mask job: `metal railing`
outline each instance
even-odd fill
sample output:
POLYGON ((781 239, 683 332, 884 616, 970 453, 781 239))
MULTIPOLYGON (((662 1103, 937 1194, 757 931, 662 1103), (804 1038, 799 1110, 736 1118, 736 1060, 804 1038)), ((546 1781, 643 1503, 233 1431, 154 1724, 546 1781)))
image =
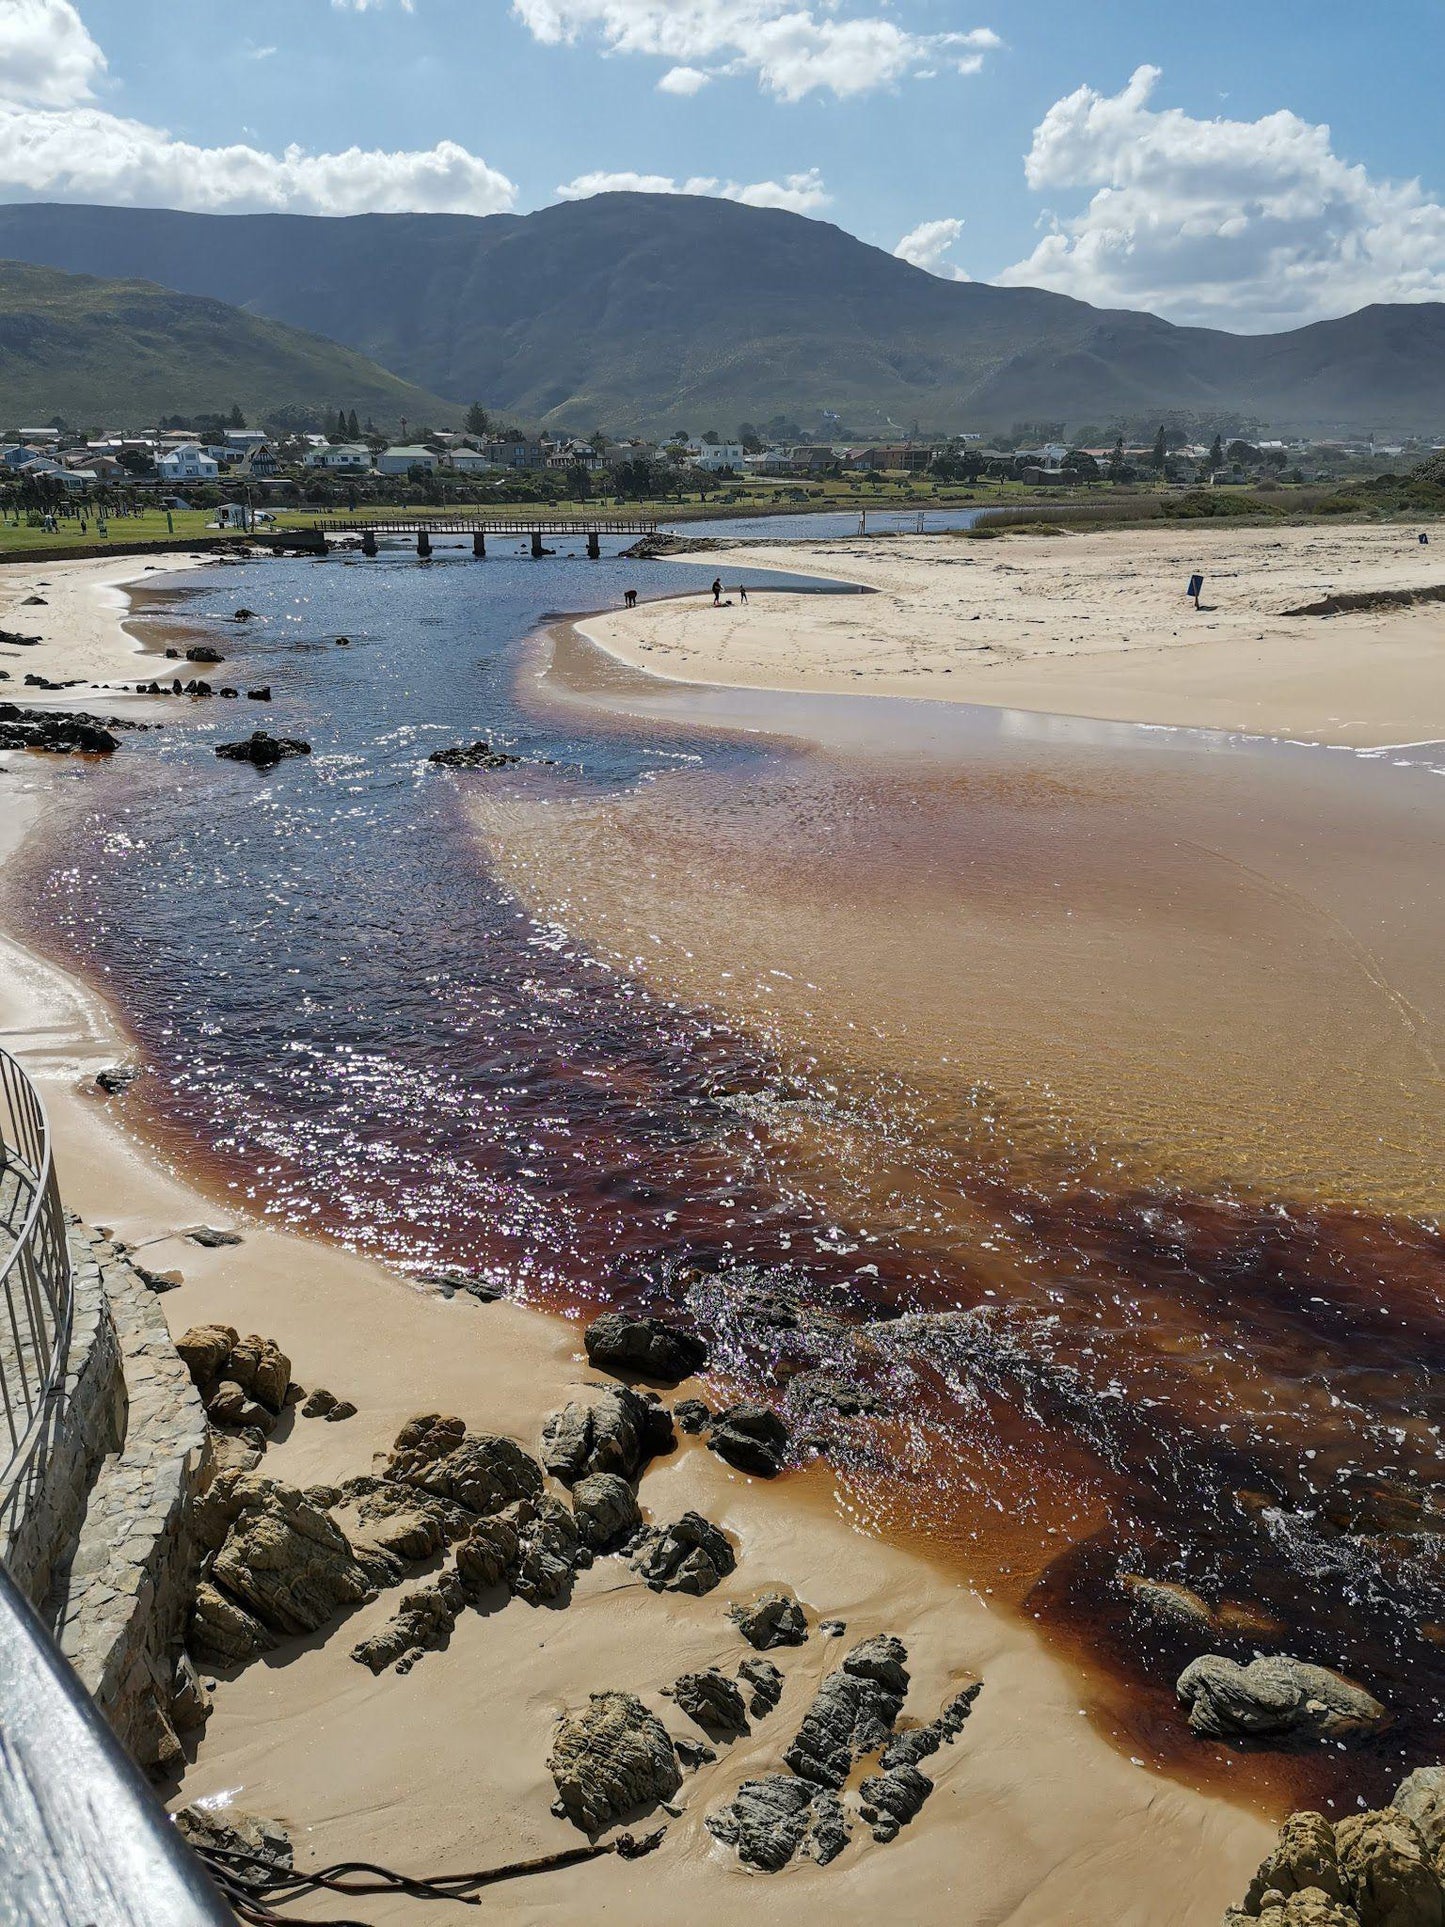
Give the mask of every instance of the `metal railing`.
POLYGON ((0 1429, 0 1545, 23 1513, 25 1496, 42 1468, 52 1420, 65 1379, 73 1306, 73 1286, 65 1219, 54 1166, 49 1121, 35 1085, 13 1056, 0 1048, 0 1400, 3 1404, 3 1425, 0 1429))

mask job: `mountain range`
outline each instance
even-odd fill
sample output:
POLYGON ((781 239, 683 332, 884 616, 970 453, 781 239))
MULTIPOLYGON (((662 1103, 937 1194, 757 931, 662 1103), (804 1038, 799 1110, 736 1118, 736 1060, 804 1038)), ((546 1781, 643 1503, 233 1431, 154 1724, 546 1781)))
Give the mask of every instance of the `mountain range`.
POLYGON ((234 403, 252 420, 285 408, 333 414, 342 407, 391 422, 400 417, 446 425, 461 413, 454 405, 396 377, 351 348, 210 298, 180 293, 140 280, 108 280, 0 259, 0 430, 59 416, 74 424, 139 424, 166 416, 228 411, 234 403))
POLYGON ((731 431, 739 420, 789 416, 812 425, 824 409, 867 432, 910 426, 990 430, 1024 419, 1084 423, 1176 413, 1254 415, 1282 431, 1426 431, 1445 425, 1445 304, 1373 305, 1347 317, 1268 336, 1177 326, 1149 313, 1102 310, 1049 291, 942 280, 817 219, 710 198, 611 193, 518 216, 368 215, 347 218, 205 214, 99 206, 20 204, 0 207, 0 257, 205 296, 347 346, 430 394, 460 405, 476 399, 523 422, 576 429, 731 431))

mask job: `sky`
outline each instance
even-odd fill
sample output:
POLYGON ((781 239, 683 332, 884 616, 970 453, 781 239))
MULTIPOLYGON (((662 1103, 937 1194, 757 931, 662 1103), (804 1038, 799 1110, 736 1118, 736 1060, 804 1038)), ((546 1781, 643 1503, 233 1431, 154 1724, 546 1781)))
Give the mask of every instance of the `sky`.
POLYGON ((0 198, 182 207, 202 211, 515 213, 613 188, 717 194, 826 219, 936 275, 1049 287, 1105 307, 1147 308, 1177 322, 1256 332, 1292 327, 1382 301, 1445 300, 1445 0, 1210 0, 796 0, 233 0, 0 0, 0 198))

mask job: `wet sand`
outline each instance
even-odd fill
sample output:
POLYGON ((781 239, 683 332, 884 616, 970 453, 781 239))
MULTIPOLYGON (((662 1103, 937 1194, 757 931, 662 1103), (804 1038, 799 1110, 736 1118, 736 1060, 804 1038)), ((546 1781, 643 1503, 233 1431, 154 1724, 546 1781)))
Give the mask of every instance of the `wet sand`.
POLYGON ((1445 602, 1328 617, 1292 617, 1283 613, 1340 591, 1421 590, 1445 584, 1445 534, 1422 546, 1413 527, 1348 525, 1242 529, 1196 524, 1081 534, 1014 531, 989 541, 949 536, 851 539, 709 553, 698 566, 721 575, 734 606, 715 610, 710 603, 645 604, 587 622, 584 632, 620 658, 656 675, 755 688, 904 695, 1100 718, 1240 730, 1334 743, 1387 744, 1445 737, 1445 602), (755 591, 747 607, 737 604, 736 587, 763 566, 858 582, 878 592, 857 604, 755 591), (1198 614, 1184 592, 1195 570, 1206 576, 1198 614))
POLYGON ((149 560, 133 556, 27 565, 0 565, 0 628, 22 636, 39 638, 39 646, 23 647, 0 643, 0 666, 9 671, 9 683, 0 684, 0 700, 51 706, 83 703, 94 693, 90 685, 152 673, 144 658, 151 652, 146 642, 121 626, 134 605, 126 593, 127 585, 158 581, 196 566, 190 557, 173 555, 149 560), (23 681, 28 672, 59 682, 75 679, 84 686, 55 693, 28 689, 23 681), (28 605, 34 595, 43 599, 38 607, 28 605))

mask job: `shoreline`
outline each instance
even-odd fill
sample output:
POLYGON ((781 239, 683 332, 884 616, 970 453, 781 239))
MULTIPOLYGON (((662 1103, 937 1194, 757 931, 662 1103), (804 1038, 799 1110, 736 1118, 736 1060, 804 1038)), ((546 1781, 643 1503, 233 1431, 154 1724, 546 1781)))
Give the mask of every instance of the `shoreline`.
MULTIPOLYGON (((544 1761, 553 1713, 606 1686, 654 1693, 683 1666, 723 1661, 736 1642, 722 1605, 781 1581, 820 1615, 843 1614, 851 1637, 896 1630, 909 1646, 916 1683, 908 1711, 926 1719, 960 1678, 981 1672, 985 1693, 921 1817, 892 1848, 855 1847, 831 1870, 799 1865, 749 1897, 766 1918, 823 1916, 839 1907, 905 1903, 918 1920, 955 1917, 961 1895, 984 1917, 1031 1921, 1155 1922, 1183 1885, 1199 1902, 1180 1918, 1212 1923, 1268 1845, 1269 1827, 1242 1809, 1133 1765, 1081 1715, 1079 1676, 1026 1629, 914 1554, 860 1535, 840 1517, 826 1471, 808 1470, 771 1489, 732 1472, 690 1440, 644 1479, 643 1507, 664 1519, 693 1504, 739 1540, 740 1567, 727 1587, 699 1602, 651 1595, 623 1568, 604 1562, 585 1578, 567 1615, 533 1615, 518 1602, 486 1621, 467 1614, 447 1652, 429 1655, 412 1676, 372 1678, 348 1658, 348 1646, 394 1610, 391 1594, 316 1641, 225 1683, 181 1799, 235 1793, 237 1805, 294 1821, 303 1858, 358 1854, 416 1868, 476 1864, 575 1843, 573 1830, 551 1819, 544 1761), (525 1705, 497 1707, 492 1679, 524 1677, 525 1705), (483 1725, 502 1761, 478 1758, 483 1725)), ((145 1249, 146 1263, 181 1266, 187 1282, 162 1302, 173 1329, 215 1318, 277 1337, 304 1383, 325 1383, 361 1410, 340 1428, 301 1422, 271 1446, 265 1467, 302 1485, 362 1472, 416 1410, 456 1410, 474 1427, 511 1432, 531 1450, 541 1419, 583 1380, 575 1326, 546 1312, 431 1297, 379 1265, 333 1246, 245 1222, 242 1247, 205 1253, 164 1235, 218 1208, 119 1126, 111 1106, 83 1094, 82 1081, 117 1053, 116 1017, 89 986, 5 938, 4 1036, 39 1076, 52 1112, 67 1203, 145 1249)), ((496 1894, 496 1911, 560 1921, 590 1917, 600 1903, 684 1905, 700 1920, 733 1918, 743 1871, 702 1833, 701 1816, 750 1772, 772 1770, 821 1665, 817 1637, 785 1665, 790 1684, 779 1715, 688 1784, 663 1851, 635 1868, 609 1861, 496 1894)), ((48 785, 37 784, 0 845, 3 863, 42 822, 48 785)), ((406 1908, 380 1904, 376 1922, 406 1919, 406 1908)))
POLYGON ((1337 590, 1439 589, 1445 566, 1401 528, 1347 524, 1339 528, 1134 528, 1040 538, 1021 531, 987 544, 949 536, 892 536, 882 551, 857 537, 721 549, 695 565, 745 581, 749 561, 873 590, 860 604, 758 589, 749 605, 700 606, 683 596, 579 620, 579 633, 621 662, 661 681, 804 694, 872 694, 1155 726, 1197 728, 1364 749, 1445 740, 1445 631, 1437 603, 1318 617, 1285 613, 1337 590), (1197 616, 1181 591, 1196 567, 1205 573, 1205 602, 1197 616))

